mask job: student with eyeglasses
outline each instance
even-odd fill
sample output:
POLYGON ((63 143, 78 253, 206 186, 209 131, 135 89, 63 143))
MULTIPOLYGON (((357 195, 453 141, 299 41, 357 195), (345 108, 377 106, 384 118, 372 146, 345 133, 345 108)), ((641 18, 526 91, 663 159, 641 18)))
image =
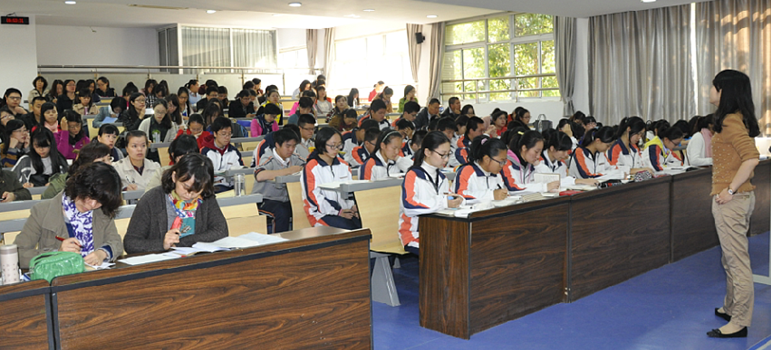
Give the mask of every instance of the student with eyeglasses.
POLYGON ((544 138, 539 132, 532 130, 528 130, 522 127, 518 127, 506 135, 510 141, 507 156, 507 162, 503 170, 503 174, 504 182, 509 191, 516 191, 526 189, 530 191, 541 192, 548 192, 558 190, 560 186, 560 181, 553 181, 547 184, 538 183, 534 182, 534 174, 537 172, 536 167, 544 160, 540 159, 544 146, 544 138))
POLYGON ((349 199, 339 192, 321 189, 318 185, 326 183, 350 181, 352 176, 349 166, 338 154, 343 147, 342 137, 338 131, 330 127, 323 127, 317 132, 314 144, 315 148, 308 158, 308 161, 301 175, 302 197, 304 205, 304 209, 309 221, 312 226, 330 226, 345 229, 356 229, 361 228, 361 222, 358 211, 354 201, 349 199))
MULTIPOLYGON (((220 173, 226 171, 235 166, 243 166, 243 161, 240 152, 230 142, 232 135, 232 123, 228 118, 218 117, 212 122, 211 131, 214 136, 213 140, 205 144, 200 153, 206 156, 212 161, 215 173, 220 173)), ((234 188, 233 180, 222 176, 215 176, 214 183, 216 193, 223 192, 234 188)))
POLYGON ((464 198, 450 193, 448 180, 441 171, 446 165, 451 155, 450 140, 442 133, 438 131, 433 131, 426 134, 422 140, 421 147, 416 151, 412 167, 406 172, 402 188, 402 195, 400 204, 399 223, 399 237, 405 250, 415 254, 419 254, 419 235, 418 224, 420 215, 433 213, 446 208, 456 208, 463 203, 464 198))
POLYGON ((298 119, 298 124, 300 131, 300 143, 298 143, 295 149, 295 153, 303 160, 308 159, 314 144, 313 136, 315 129, 316 119, 310 114, 303 114, 298 119))
POLYGON ((474 203, 505 199, 508 195, 508 189, 503 181, 502 171, 507 162, 507 149, 505 143, 499 139, 483 135, 474 139, 471 145, 471 150, 469 154, 469 162, 458 169, 454 187, 456 193, 462 196, 469 202, 474 203))
POLYGON ((403 135, 397 130, 387 128, 381 132, 375 143, 375 147, 369 158, 364 162, 359 178, 363 180, 374 180, 387 179, 392 175, 402 173, 396 163, 400 157, 400 153, 403 141, 403 135))
MULTIPOLYGON (((380 130, 376 121, 371 119, 362 123, 361 126, 357 127, 350 131, 342 132, 342 136, 344 144, 343 152, 345 161, 353 166, 357 166, 361 164, 356 162, 353 158, 354 150, 364 145, 364 141, 366 136, 366 131, 370 129, 380 130)), ((366 157, 362 158, 366 160, 366 157)))

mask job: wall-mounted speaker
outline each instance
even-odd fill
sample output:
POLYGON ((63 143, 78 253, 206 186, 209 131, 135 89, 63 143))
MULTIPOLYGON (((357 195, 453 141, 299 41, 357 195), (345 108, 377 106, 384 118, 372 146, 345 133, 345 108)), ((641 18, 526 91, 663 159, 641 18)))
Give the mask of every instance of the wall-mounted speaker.
POLYGON ((421 33, 423 32, 416 32, 415 35, 417 44, 421 44, 424 42, 425 38, 425 36, 421 33))

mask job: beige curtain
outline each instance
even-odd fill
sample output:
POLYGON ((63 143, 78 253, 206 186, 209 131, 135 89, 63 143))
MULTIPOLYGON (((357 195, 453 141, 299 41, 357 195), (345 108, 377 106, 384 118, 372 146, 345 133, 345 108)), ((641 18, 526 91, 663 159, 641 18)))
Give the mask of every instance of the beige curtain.
POLYGON ((560 94, 564 104, 563 111, 563 115, 570 116, 575 112, 573 102, 576 65, 575 67, 576 53, 576 32, 577 30, 575 18, 570 17, 554 16, 554 31, 556 71, 560 94))
POLYGON ((309 72, 310 75, 316 75, 315 70, 316 58, 318 43, 318 34, 317 30, 313 29, 306 29, 306 45, 308 62, 309 72))
POLYGON ((334 52, 334 46, 335 28, 333 27, 331 28, 325 28, 325 40, 324 44, 325 52, 325 58, 324 62, 323 73, 326 77, 328 83, 330 76, 335 57, 334 52))
POLYGON ((709 92, 712 80, 716 74, 725 69, 736 69, 749 75, 751 81, 755 106, 761 132, 766 135, 771 134, 771 0, 721 0, 709 2, 696 3, 696 39, 698 56, 697 65, 698 86, 699 90, 698 99, 699 112, 706 115, 716 109, 709 102, 709 92))
POLYGON ((429 92, 426 101, 426 106, 432 97, 441 100, 440 92, 441 78, 441 72, 443 60, 445 33, 445 23, 443 22, 432 24, 431 38, 430 43, 430 57, 429 80, 429 92))
POLYGON ((609 125, 617 124, 624 116, 639 116, 645 120, 667 119, 671 122, 681 119, 689 119, 695 114, 694 83, 690 52, 690 5, 663 8, 591 17, 589 21, 590 34, 589 53, 589 93, 591 112, 597 120, 609 125))
POLYGON ((406 31, 408 43, 408 51, 411 70, 413 81, 417 82, 418 80, 419 65, 421 56, 421 47, 417 42, 415 34, 423 31, 423 25, 417 24, 406 24, 406 31))

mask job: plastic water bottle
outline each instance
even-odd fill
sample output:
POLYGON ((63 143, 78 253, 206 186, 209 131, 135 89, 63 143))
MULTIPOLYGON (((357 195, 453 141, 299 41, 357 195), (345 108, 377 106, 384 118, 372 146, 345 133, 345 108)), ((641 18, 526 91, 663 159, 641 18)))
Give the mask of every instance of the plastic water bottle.
POLYGON ((245 175, 243 174, 236 174, 235 177, 235 187, 234 185, 235 196, 240 196, 244 195, 245 189, 245 175))

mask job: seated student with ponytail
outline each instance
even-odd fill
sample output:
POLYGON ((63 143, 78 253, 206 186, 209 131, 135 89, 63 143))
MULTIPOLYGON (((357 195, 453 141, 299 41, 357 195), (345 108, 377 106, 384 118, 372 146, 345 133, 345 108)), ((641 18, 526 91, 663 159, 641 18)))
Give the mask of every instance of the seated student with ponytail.
POLYGON ((466 133, 468 121, 472 116, 462 114, 455 119, 456 129, 451 139, 453 150, 457 147, 458 140, 466 133))
POLYGON ((642 153, 638 145, 640 141, 644 136, 646 129, 645 121, 638 117, 635 116, 622 119, 616 134, 617 139, 607 152, 607 157, 610 164, 620 169, 629 169, 628 174, 635 174, 642 171, 655 172, 651 169, 646 167, 643 158, 642 153))
POLYGON ((275 141, 275 147, 271 154, 261 158, 259 165, 254 172, 254 186, 252 192, 254 194, 259 193, 263 194, 263 202, 258 204, 259 211, 273 218, 273 233, 288 231, 290 222, 292 218, 292 209, 290 199, 285 184, 269 182, 279 176, 290 175, 302 171, 305 162, 293 152, 300 139, 299 135, 285 126, 284 128, 271 134, 275 141))
POLYGON ((428 131, 424 130, 419 130, 414 132, 411 139, 405 140, 402 147, 401 153, 402 157, 406 158, 413 159, 415 153, 421 148, 422 142, 426 135, 427 135, 428 131))
POLYGON ((672 151, 683 140, 684 136, 681 130, 675 127, 658 129, 657 135, 645 144, 644 159, 645 165, 653 169, 657 172, 661 172, 667 167, 688 165, 686 161, 677 152, 672 151))
POLYGON ((569 167, 569 175, 578 179, 596 178, 607 174, 617 170, 609 163, 605 155, 610 146, 615 140, 615 136, 612 128, 606 126, 599 129, 590 130, 585 134, 579 147, 573 152, 569 167))
POLYGON ((503 175, 504 183, 509 191, 527 190, 537 192, 550 192, 558 190, 560 186, 560 181, 554 181, 547 184, 538 183, 534 182, 534 176, 544 145, 544 139, 539 132, 532 130, 528 130, 520 126, 513 130, 513 133, 508 134, 510 140, 509 147, 507 154, 507 161, 503 168, 503 175))
POLYGON ((402 173, 397 165, 397 161, 401 158, 399 155, 403 140, 403 136, 399 131, 387 128, 380 133, 375 144, 375 147, 369 157, 364 163, 358 179, 365 180, 376 180, 387 179, 393 174, 397 174, 402 173))
POLYGON ((304 204, 304 209, 311 226, 330 226, 345 229, 357 229, 362 227, 357 208, 354 201, 349 199, 339 192, 321 189, 319 185, 332 182, 342 182, 352 180, 352 175, 348 164, 338 156, 338 152, 343 148, 342 138, 338 130, 330 127, 323 127, 317 132, 314 145, 316 149, 309 155, 307 164, 301 174, 302 197, 304 204))
POLYGON ((712 156, 711 139, 714 134, 714 119, 713 114, 710 114, 705 117, 699 117, 697 122, 696 131, 692 136, 690 141, 688 144, 686 152, 688 159, 688 163, 693 166, 709 166, 713 165, 712 156))
POLYGON ((474 139, 469 156, 469 162, 458 169, 454 185, 454 192, 462 196, 471 203, 484 202, 505 199, 508 195, 508 190, 503 179, 502 171, 507 162, 507 149, 505 144, 499 139, 483 135, 474 139))
POLYGON ((545 129, 542 134, 544 138, 544 148, 541 154, 542 161, 535 165, 535 173, 552 173, 561 175, 560 188, 577 184, 596 185, 600 182, 594 179, 578 179, 568 175, 568 168, 565 161, 569 159, 572 148, 572 139, 565 133, 552 129, 545 129))
POLYGON ((446 165, 451 156, 451 142, 443 133, 437 131, 427 132, 422 141, 421 146, 415 154, 412 166, 406 174, 402 186, 402 192, 399 217, 399 234, 401 242, 405 250, 415 254, 419 254, 419 235, 418 224, 420 215, 433 213, 446 208, 457 208, 463 203, 464 197, 449 194, 449 182, 441 171, 446 165))
POLYGON ((279 130, 278 123, 276 122, 276 118, 281 112, 279 106, 272 104, 268 104, 264 109, 264 113, 255 117, 251 122, 250 128, 251 130, 251 137, 257 137, 266 135, 279 130))
POLYGON ((349 158, 351 167, 361 167, 374 151, 376 147, 377 140, 380 134, 380 129, 373 127, 372 128, 366 129, 364 135, 364 140, 361 146, 357 146, 352 149, 350 156, 347 153, 345 156, 346 162, 349 158))

